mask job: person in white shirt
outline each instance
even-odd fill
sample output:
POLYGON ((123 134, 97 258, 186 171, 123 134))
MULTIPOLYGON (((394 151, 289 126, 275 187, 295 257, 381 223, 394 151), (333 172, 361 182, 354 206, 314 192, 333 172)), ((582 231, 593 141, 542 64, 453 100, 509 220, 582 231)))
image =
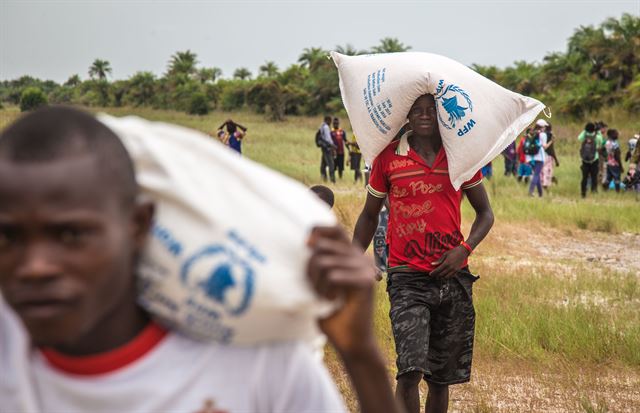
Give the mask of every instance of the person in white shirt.
MULTIPOLYGON (((343 412, 346 408, 327 371, 304 344, 293 342, 240 348, 199 342, 164 329, 136 304, 135 268, 153 217, 153 204, 139 200, 132 162, 118 138, 91 115, 74 109, 49 107, 20 118, 0 135, 0 412, 185 412, 189 413, 290 412, 343 412)), ((388 378, 371 330, 375 270, 339 227, 315 229, 309 240, 311 255, 308 268, 310 281, 318 292, 329 299, 341 295, 345 304, 334 314, 319 324, 342 358, 357 393, 363 412, 397 412, 388 378)))
POLYGON ((545 129, 548 124, 545 120, 539 119, 536 123, 534 134, 537 134, 537 138, 539 149, 535 155, 526 155, 526 161, 532 166, 533 172, 533 176, 529 188, 529 196, 533 197, 534 189, 537 189, 539 197, 543 197, 543 191, 541 179, 541 174, 546 155, 545 150, 548 147, 547 142, 547 136, 545 129))

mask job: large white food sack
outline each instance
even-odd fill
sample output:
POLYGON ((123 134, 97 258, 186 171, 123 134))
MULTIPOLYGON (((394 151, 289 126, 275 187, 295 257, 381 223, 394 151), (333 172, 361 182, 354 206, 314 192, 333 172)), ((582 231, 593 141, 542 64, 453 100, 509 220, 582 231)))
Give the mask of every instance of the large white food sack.
POLYGON ((144 193, 156 202, 156 217, 147 249, 139 267, 140 302, 149 311, 165 323, 189 335, 225 343, 244 345, 270 341, 297 339, 313 341, 318 333, 316 322, 318 316, 325 315, 331 310, 328 304, 317 299, 306 280, 306 265, 309 255, 306 241, 312 227, 316 225, 333 225, 336 221, 329 208, 303 185, 261 165, 246 159, 201 133, 174 125, 146 121, 137 117, 116 118, 101 114, 98 118, 121 138, 135 163, 137 179, 144 193))
POLYGON ((390 142, 406 122, 408 111, 418 97, 426 93, 434 95, 437 108, 439 128, 447 155, 451 182, 456 189, 505 149, 526 126, 530 124, 545 106, 538 100, 509 91, 477 73, 464 65, 446 57, 429 53, 412 52, 351 56, 330 52, 339 72, 342 98, 353 129, 366 163, 371 165, 374 159, 390 142))

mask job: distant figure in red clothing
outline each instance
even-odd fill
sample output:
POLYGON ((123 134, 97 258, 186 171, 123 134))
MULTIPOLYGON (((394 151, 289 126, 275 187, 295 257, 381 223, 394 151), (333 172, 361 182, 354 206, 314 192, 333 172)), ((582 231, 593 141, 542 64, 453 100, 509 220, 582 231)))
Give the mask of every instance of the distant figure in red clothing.
POLYGON ((532 169, 530 165, 526 161, 526 155, 524 151, 524 144, 527 138, 532 132, 531 128, 528 128, 523 136, 521 137, 517 147, 517 155, 519 164, 517 178, 518 182, 523 181, 528 184, 530 178, 532 174, 532 169))
POLYGON ((331 132, 331 137, 336 148, 336 153, 334 159, 335 168, 338 173, 338 176, 341 180, 343 175, 344 170, 345 158, 345 145, 347 142, 347 138, 346 133, 340 126, 340 122, 338 118, 334 116, 332 124, 333 128, 331 132))

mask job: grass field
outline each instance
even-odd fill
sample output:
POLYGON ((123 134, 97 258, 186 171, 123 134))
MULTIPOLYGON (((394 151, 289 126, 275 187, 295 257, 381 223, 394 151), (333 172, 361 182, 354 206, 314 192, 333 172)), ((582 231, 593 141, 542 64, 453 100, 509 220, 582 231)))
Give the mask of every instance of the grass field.
MULTIPOLYGON (((582 201, 579 196, 579 167, 577 135, 584 125, 552 118, 561 165, 556 171, 558 182, 543 199, 529 198, 523 185, 502 176, 503 166, 501 157, 494 161, 494 178, 486 183, 496 218, 496 226, 470 260, 471 270, 481 276, 474 289, 477 318, 473 379, 471 383, 454 387, 449 411, 496 412, 638 412, 640 407, 640 201, 634 193, 601 192, 582 201)), ((116 115, 136 114, 149 119, 177 123, 213 134, 218 125, 230 116, 248 127, 249 131, 243 146, 245 156, 271 167, 308 185, 319 183, 319 153, 312 139, 321 119, 293 117, 282 123, 270 123, 254 113, 213 113, 202 118, 175 112, 126 108, 108 108, 107 112, 116 115)), ((353 173, 349 170, 343 180, 333 186, 336 196, 335 212, 344 226, 351 231, 365 199, 363 186, 353 184, 353 173)), ((378 339, 388 359, 390 373, 395 372, 393 343, 388 318, 388 303, 383 283, 379 284, 375 320, 378 339)), ((598 116, 620 131, 623 148, 634 131, 640 130, 640 121, 621 114, 604 112, 598 116)), ((356 404, 347 379, 332 351, 327 349, 327 363, 350 407, 355 410, 356 404)), ((0 110, 0 129, 19 114, 15 108, 0 110)), ((463 207, 464 227, 468 230, 474 212, 466 203, 463 207)))

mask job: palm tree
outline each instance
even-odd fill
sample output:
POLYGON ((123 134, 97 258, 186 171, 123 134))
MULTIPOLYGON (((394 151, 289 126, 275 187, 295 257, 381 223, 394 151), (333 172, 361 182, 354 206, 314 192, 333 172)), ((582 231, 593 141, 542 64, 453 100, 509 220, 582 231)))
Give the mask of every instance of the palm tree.
POLYGON ((372 53, 383 53, 404 52, 410 50, 412 46, 406 46, 402 43, 396 38, 387 37, 380 40, 380 44, 371 48, 372 53))
POLYGON ((211 69, 212 73, 212 81, 214 82, 222 77, 223 73, 221 68, 216 67, 212 67, 211 69))
POLYGON ((66 82, 65 81, 64 86, 74 87, 81 83, 81 80, 78 74, 73 74, 75 75, 70 76, 66 82))
POLYGON ((584 62, 588 62, 594 65, 595 73, 601 68, 603 58, 609 45, 602 28, 595 28, 592 26, 580 26, 569 39, 568 44, 568 54, 575 54, 580 56, 584 62))
POLYGON ((302 53, 299 57, 298 61, 302 66, 307 68, 313 72, 319 66, 321 61, 327 57, 327 52, 321 48, 311 47, 313 48, 305 48, 302 53))
POLYGON ((335 49, 338 53, 340 53, 344 55, 352 56, 366 54, 370 53, 366 50, 358 50, 350 44, 349 43, 344 46, 338 45, 337 45, 335 49))
POLYGON ((517 92, 527 95, 532 94, 536 89, 536 82, 538 78, 539 68, 534 64, 523 61, 516 61, 512 67, 509 67, 504 70, 502 79, 504 86, 517 92))
POLYGON ((189 50, 184 51, 179 51, 172 55, 170 61, 169 60, 168 73, 169 75, 182 74, 193 75, 196 71, 197 59, 197 55, 189 50))
POLYGON ((251 78, 252 74, 247 68, 242 67, 235 70, 233 76, 234 78, 242 80, 246 80, 251 78))
POLYGON ((279 76, 278 80, 281 84, 286 85, 292 83, 299 85, 307 78, 309 73, 307 69, 297 64, 292 64, 285 70, 279 76))
POLYGON ((95 59, 93 63, 89 69, 89 76, 93 79, 95 75, 101 80, 105 80, 108 74, 112 72, 109 61, 99 59, 95 59))
POLYGON ((155 94, 155 75, 151 72, 145 71, 143 72, 138 72, 134 75, 133 75, 129 81, 129 89, 127 93, 133 104, 137 106, 150 104, 155 94))
POLYGON ((214 82, 222 75, 222 69, 215 67, 210 68, 202 68, 198 70, 197 75, 201 83, 214 82))
POLYGON ((495 82, 499 83, 498 78, 500 73, 500 69, 495 66, 491 65, 489 66, 485 66, 477 64, 471 64, 470 68, 483 76, 495 82))
POLYGON ((277 76, 279 73, 279 69, 275 62, 271 61, 267 61, 263 65, 259 67, 259 72, 260 76, 265 76, 263 77, 271 78, 277 76))
POLYGON ((618 79, 617 89, 623 89, 632 82, 634 77, 634 73, 638 73, 638 68, 640 65, 640 18, 625 12, 619 20, 612 18, 607 19, 602 25, 606 35, 611 42, 610 55, 609 61, 605 63, 604 69, 613 73, 618 79))
POLYGON ((543 59, 543 64, 541 68, 542 77, 544 80, 541 91, 553 93, 552 92, 556 89, 564 82, 567 77, 575 73, 581 72, 581 66, 585 65, 582 63, 580 57, 575 54, 567 54, 559 52, 554 52, 546 55, 543 59))

